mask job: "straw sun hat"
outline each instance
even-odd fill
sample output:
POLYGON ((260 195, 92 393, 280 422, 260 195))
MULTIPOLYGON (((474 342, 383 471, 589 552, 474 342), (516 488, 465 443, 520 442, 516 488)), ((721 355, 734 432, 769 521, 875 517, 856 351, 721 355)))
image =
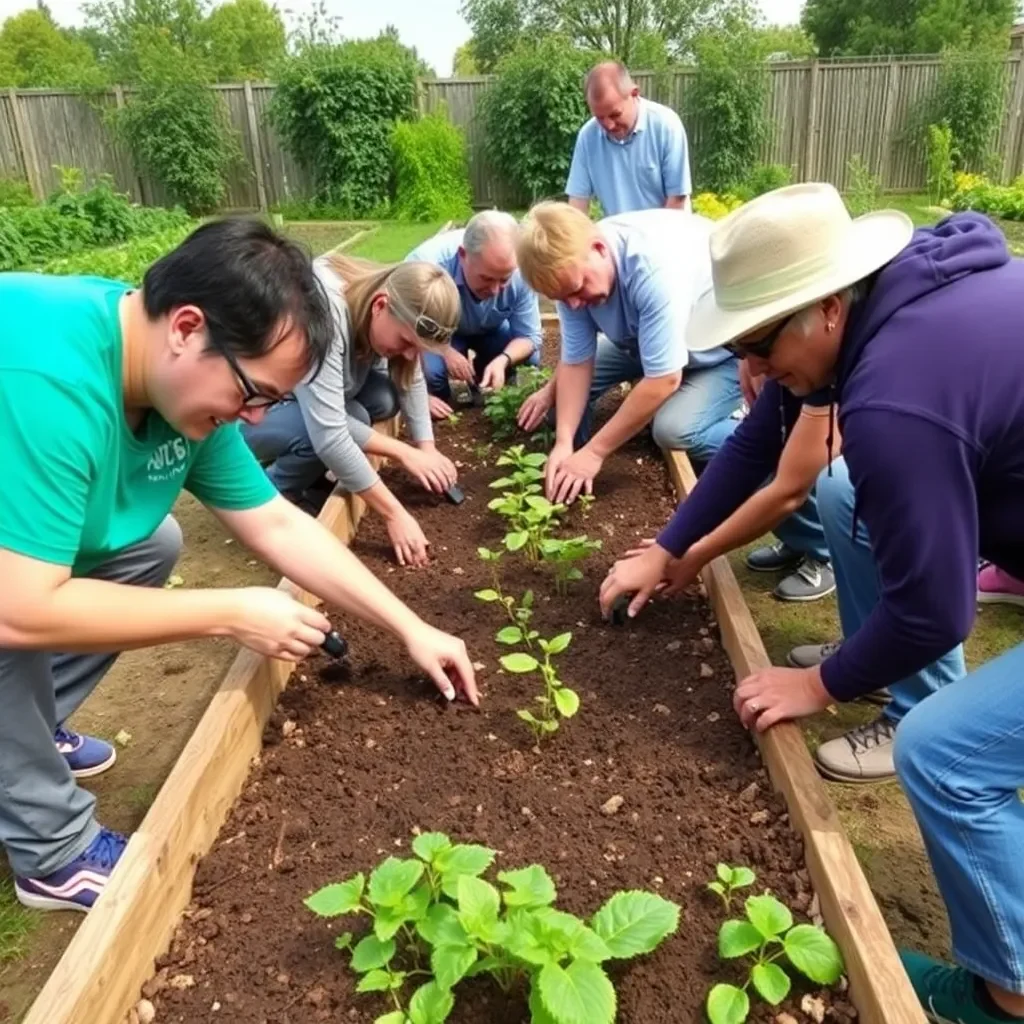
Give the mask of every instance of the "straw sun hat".
POLYGON ((709 238, 714 286, 697 301, 689 322, 687 344, 691 351, 702 351, 721 346, 858 282, 890 261, 910 242, 914 229, 911 219, 900 211, 882 210, 852 219, 838 191, 830 184, 804 183, 769 192, 738 208, 717 225, 709 238))

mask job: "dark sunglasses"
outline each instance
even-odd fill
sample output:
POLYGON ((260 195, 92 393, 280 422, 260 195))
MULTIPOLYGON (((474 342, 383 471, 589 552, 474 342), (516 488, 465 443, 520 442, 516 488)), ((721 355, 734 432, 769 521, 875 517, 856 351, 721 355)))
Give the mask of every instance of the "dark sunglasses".
POLYGON ((414 329, 418 337, 431 341, 446 341, 451 335, 451 330, 423 313, 416 318, 414 329))
POLYGON ((727 351, 741 359, 751 356, 763 359, 768 359, 775 344, 792 319, 792 315, 777 323, 775 328, 762 338, 755 342, 743 343, 734 341, 727 343, 723 346, 727 351))
POLYGON ((280 397, 258 389, 242 369, 234 355, 225 347, 217 345, 217 350, 225 359, 234 373, 243 393, 243 407, 251 409, 268 408, 281 401, 280 397))

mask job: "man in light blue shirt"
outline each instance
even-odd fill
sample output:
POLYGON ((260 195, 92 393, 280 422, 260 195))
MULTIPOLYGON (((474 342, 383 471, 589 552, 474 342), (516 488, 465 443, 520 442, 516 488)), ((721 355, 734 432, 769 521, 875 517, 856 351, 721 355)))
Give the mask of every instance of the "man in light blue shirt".
POLYGON ((655 442, 664 449, 682 449, 697 461, 709 460, 737 426, 733 416, 742 402, 737 360, 722 347, 702 352, 688 352, 686 337, 691 312, 698 298, 712 287, 709 241, 711 221, 683 211, 647 210, 594 222, 566 203, 547 202, 536 205, 524 222, 517 253, 522 274, 536 291, 557 301, 562 337, 560 361, 552 380, 523 404, 518 421, 525 430, 536 429, 556 405, 556 439, 547 464, 547 494, 552 501, 572 501, 584 488, 588 494, 605 458, 650 423, 655 442), (608 389, 624 381, 635 382, 621 406, 596 434, 590 437, 590 408, 608 389))
POLYGON ((588 75, 586 85, 587 102, 593 116, 578 133, 566 190, 570 204, 584 212, 588 211, 591 198, 596 197, 605 216, 661 207, 685 209, 692 189, 686 133, 679 116, 670 108, 641 97, 626 68, 617 62, 605 62, 594 67, 588 75))
POLYGON ((542 336, 538 296, 527 286, 517 268, 515 250, 518 226, 511 214, 490 210, 475 215, 464 228, 430 238, 408 255, 407 260, 423 260, 445 268, 457 285, 461 304, 460 324, 445 355, 424 353, 423 364, 433 418, 440 419, 452 414, 449 377, 485 389, 500 390, 520 363, 538 365, 542 336))

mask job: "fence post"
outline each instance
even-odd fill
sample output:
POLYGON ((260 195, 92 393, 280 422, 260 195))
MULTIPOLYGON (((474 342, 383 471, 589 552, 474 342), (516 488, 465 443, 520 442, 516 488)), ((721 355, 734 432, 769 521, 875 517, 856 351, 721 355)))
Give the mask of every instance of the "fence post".
POLYGON ((250 80, 246 79, 243 85, 249 133, 251 141, 257 188, 259 207, 260 211, 266 211, 268 207, 258 123, 256 115, 253 93, 250 80))
POLYGON ((24 115, 17 90, 13 87, 8 90, 9 101, 11 106, 15 140, 20 153, 28 182, 35 197, 40 200, 46 199, 46 192, 40 171, 30 124, 24 115))
POLYGON ((1006 135, 1003 172, 1003 180, 1007 181, 1011 180, 1024 169, 1024 52, 1016 62, 1016 77, 1009 112, 1010 116, 1006 135))
POLYGON ((427 116, 427 100, 426 89, 424 81, 421 77, 417 76, 415 80, 415 84, 416 100, 418 113, 421 118, 427 116))
MULTIPOLYGON (((131 179, 131 183, 133 199, 136 203, 143 203, 145 200, 140 176, 136 170, 134 156, 129 153, 129 158, 132 170, 131 179)), ((114 89, 116 107, 119 111, 125 107, 125 100, 123 86, 119 84, 113 87, 114 89)))
POLYGON ((887 76, 886 91, 883 110, 879 177, 883 188, 889 188, 893 187, 889 180, 891 167, 892 131, 892 126, 895 110, 900 66, 898 62, 890 58, 887 76))
POLYGON ((810 65, 810 71, 808 87, 808 114, 805 143, 803 180, 808 181, 813 180, 816 173, 817 153, 818 116, 818 98, 819 62, 814 58, 810 65))

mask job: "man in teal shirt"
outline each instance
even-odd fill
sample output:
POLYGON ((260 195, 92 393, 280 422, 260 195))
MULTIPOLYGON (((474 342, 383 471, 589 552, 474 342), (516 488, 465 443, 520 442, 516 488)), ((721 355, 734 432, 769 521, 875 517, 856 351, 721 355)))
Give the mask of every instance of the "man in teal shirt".
POLYGON ((331 626, 325 616, 274 588, 164 590, 182 540, 170 510, 184 488, 206 504, 236 538, 281 573, 332 605, 400 635, 414 659, 451 698, 455 683, 473 703, 477 692, 463 643, 422 622, 365 569, 339 541, 276 493, 243 442, 236 421, 254 422, 322 362, 330 337, 330 311, 305 254, 259 221, 230 220, 206 224, 148 270, 141 290, 100 278, 0 274, 0 445, 4 453, 4 484, 0 492, 0 833, 21 902, 34 908, 88 910, 99 896, 127 841, 96 824, 93 798, 75 782, 109 769, 116 757, 110 744, 70 731, 66 723, 123 650, 207 636, 229 636, 263 655, 297 661, 321 644, 331 626))

